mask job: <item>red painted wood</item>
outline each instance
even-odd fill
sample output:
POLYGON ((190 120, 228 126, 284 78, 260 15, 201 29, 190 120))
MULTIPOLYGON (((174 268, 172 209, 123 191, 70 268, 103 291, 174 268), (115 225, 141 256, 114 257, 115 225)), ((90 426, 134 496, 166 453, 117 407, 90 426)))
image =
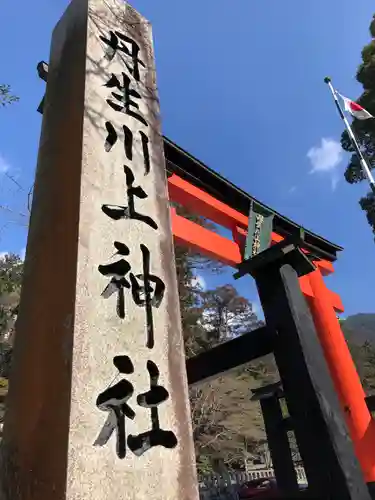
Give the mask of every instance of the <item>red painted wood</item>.
MULTIPOLYGON (((247 234, 248 222, 248 216, 241 213, 222 202, 174 174, 168 180, 168 187, 170 199, 193 211, 196 215, 201 215, 222 226, 236 233, 247 234)), ((317 263, 324 276, 330 274, 334 271, 332 263, 326 260, 322 260, 317 263)), ((272 243, 277 243, 284 238, 273 231, 272 236, 272 243)))
POLYGON ((312 291, 312 295, 308 301, 328 366, 345 415, 350 434, 355 448, 356 454, 367 482, 375 482, 375 423, 368 409, 365 399, 365 394, 359 377, 338 320, 330 302, 330 296, 320 272, 316 270, 308 275, 312 291))
MULTIPOLYGON (((242 262, 242 256, 238 244, 211 231, 181 216, 177 215, 175 209, 171 209, 172 225, 172 229, 175 241, 182 246, 186 246, 200 252, 204 255, 224 263, 232 267, 235 267, 242 262)), ((328 290, 331 304, 337 312, 343 312, 344 308, 340 296, 332 291, 328 290)), ((307 276, 300 278, 301 290, 308 297, 312 297, 313 293, 307 276)))

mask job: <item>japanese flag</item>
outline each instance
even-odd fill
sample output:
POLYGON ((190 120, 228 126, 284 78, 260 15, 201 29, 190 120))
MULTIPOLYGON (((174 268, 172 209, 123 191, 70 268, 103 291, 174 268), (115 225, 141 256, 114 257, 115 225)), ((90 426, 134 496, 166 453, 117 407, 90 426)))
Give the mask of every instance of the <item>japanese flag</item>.
POLYGON ((342 99, 344 102, 345 111, 349 112, 352 116, 360 120, 365 120, 370 118, 374 118, 370 113, 357 103, 349 99, 338 93, 338 94, 342 99))

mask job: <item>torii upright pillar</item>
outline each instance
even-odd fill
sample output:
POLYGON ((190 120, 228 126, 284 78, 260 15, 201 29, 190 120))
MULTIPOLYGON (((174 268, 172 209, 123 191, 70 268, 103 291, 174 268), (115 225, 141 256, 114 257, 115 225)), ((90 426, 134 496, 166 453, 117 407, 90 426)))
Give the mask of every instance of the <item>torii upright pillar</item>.
POLYGON ((367 482, 375 486, 375 422, 367 406, 364 391, 350 352, 334 310, 330 302, 321 272, 317 269, 308 275, 313 295, 308 301, 322 348, 345 415, 346 420, 358 459, 367 482))

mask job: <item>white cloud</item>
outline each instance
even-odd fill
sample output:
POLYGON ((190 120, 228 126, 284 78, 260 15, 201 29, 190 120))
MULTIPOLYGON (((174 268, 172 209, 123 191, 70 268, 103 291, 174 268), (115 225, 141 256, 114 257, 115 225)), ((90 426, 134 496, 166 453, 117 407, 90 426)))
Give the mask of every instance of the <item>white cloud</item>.
POLYGON ((9 171, 10 167, 9 163, 6 161, 4 157, 0 154, 0 174, 3 173, 5 173, 9 171))
POLYGON ((343 152, 341 146, 339 142, 329 138, 321 138, 321 145, 312 147, 307 153, 307 157, 308 157, 311 163, 312 168, 310 173, 323 172, 333 172, 337 168, 341 161, 343 156, 343 152))
POLYGON ((23 262, 25 259, 26 248, 22 248, 20 252, 20 257, 23 262))
POLYGON ((0 260, 4 260, 6 255, 8 255, 9 252, 5 251, 1 251, 3 252, 0 252, 0 260))
POLYGON ((297 189, 297 186, 291 186, 288 191, 289 195, 290 194, 294 193, 297 189))

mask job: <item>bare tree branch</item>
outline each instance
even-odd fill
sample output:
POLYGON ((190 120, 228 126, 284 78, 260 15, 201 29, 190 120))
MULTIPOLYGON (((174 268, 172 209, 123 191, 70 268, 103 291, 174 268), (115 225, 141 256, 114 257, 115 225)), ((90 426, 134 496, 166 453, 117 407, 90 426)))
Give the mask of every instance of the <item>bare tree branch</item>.
POLYGON ((4 175, 14 183, 19 189, 20 190, 24 191, 24 189, 20 183, 10 174, 8 172, 4 172, 4 175))

